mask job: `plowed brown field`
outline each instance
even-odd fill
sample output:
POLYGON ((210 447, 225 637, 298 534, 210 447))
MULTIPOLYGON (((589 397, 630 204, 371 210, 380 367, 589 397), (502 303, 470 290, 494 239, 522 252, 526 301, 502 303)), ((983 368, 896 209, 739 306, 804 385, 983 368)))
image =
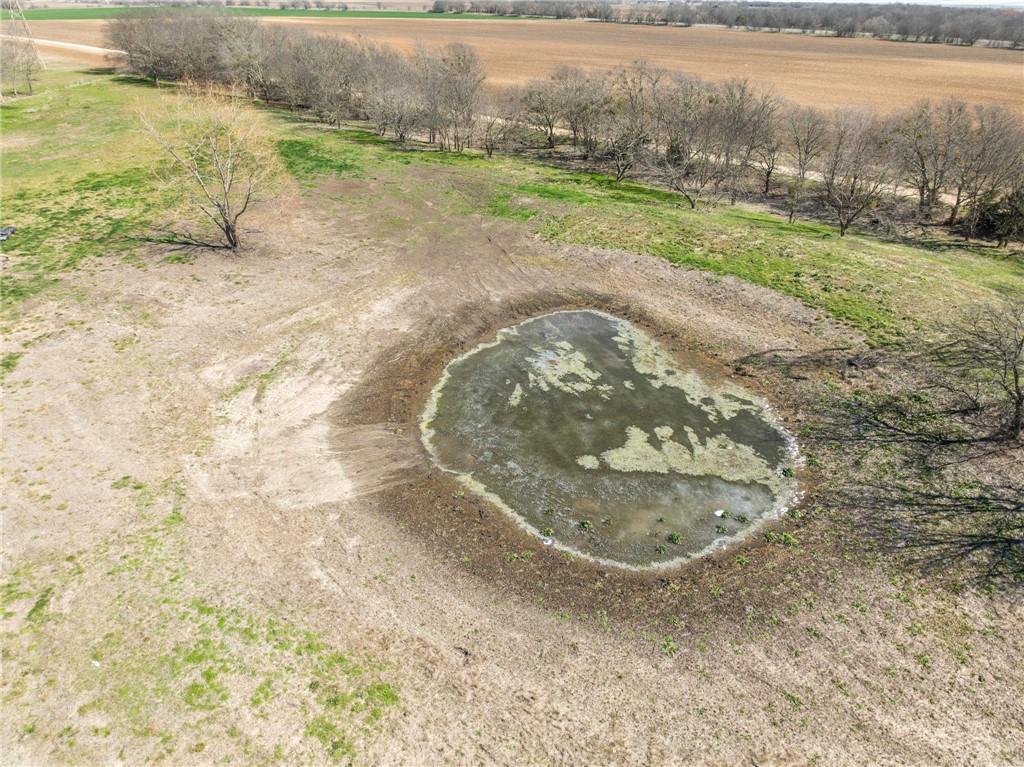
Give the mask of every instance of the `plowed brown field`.
MULTIPOLYGON (((695 28, 671 28, 578 22, 487 20, 324 18, 271 18, 263 21, 339 36, 363 34, 389 42, 401 50, 412 50, 419 40, 432 45, 458 40, 474 46, 484 59, 493 84, 508 84, 547 75, 560 64, 575 64, 589 68, 605 68, 642 58, 654 65, 711 79, 742 77, 771 84, 784 96, 799 103, 825 106, 872 105, 886 112, 923 98, 942 99, 953 95, 974 103, 1005 103, 1024 113, 1024 51, 842 39, 695 28)), ((104 21, 34 21, 32 30, 38 38, 102 46, 104 21)))

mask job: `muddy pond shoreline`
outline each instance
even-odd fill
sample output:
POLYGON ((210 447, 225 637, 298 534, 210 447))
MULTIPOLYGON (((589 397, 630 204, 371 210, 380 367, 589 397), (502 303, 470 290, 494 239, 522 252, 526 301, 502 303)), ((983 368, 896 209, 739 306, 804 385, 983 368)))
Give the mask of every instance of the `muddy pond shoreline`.
MULTIPOLYGON (((635 325, 680 363, 696 359, 712 384, 739 378, 744 388, 770 403, 774 417, 792 434, 799 433, 799 398, 793 384, 769 373, 762 377, 737 372, 738 366, 720 358, 709 340, 689 336, 635 304, 611 295, 573 291, 537 293, 506 304, 468 304, 426 326, 413 340, 382 350, 375 366, 380 374, 356 386, 334 417, 336 424, 349 428, 382 425, 391 436, 374 460, 396 464, 394 479, 373 492, 369 499, 380 512, 396 520, 438 562, 475 577, 501 597, 515 597, 554 611, 581 611, 594 616, 613 617, 639 625, 676 614, 691 619, 743 610, 738 605, 715 599, 715 591, 726 588, 745 590, 747 583, 756 583, 760 590, 775 577, 782 578, 781 562, 790 559, 784 548, 766 545, 759 533, 676 566, 646 571, 626 570, 566 555, 515 524, 506 513, 484 498, 468 492, 457 477, 435 466, 420 440, 419 419, 431 393, 448 363, 481 343, 493 339, 499 330, 539 315, 560 311, 589 310, 613 315, 635 325), (732 566, 739 556, 746 562, 744 567, 732 566)), ((794 516, 815 505, 815 479, 805 469, 796 472, 802 495, 794 516)), ((768 533, 782 524, 794 524, 788 519, 766 522, 759 532, 768 533)), ((783 590, 796 586, 779 584, 783 590)))

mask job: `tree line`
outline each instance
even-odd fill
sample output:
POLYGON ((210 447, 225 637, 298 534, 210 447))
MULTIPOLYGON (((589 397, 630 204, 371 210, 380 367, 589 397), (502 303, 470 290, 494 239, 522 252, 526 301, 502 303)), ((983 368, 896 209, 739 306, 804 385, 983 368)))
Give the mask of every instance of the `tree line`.
POLYGON ((807 33, 825 33, 840 37, 868 36, 888 40, 973 45, 979 41, 1015 47, 1024 46, 1024 14, 1017 10, 913 5, 848 3, 757 3, 721 1, 709 2, 669 2, 620 5, 594 0, 583 2, 567 0, 434 0, 431 10, 436 13, 465 12, 513 16, 540 16, 564 19, 578 18, 641 24, 690 26, 699 24, 778 32, 792 30, 807 33))
MULTIPOLYGON (((711 25, 735 29, 829 35, 837 37, 869 37, 886 40, 971 46, 980 43, 992 46, 1019 48, 1024 46, 1024 13, 1017 9, 930 5, 797 2, 749 2, 730 0, 620 4, 605 0, 433 0, 429 7, 426 1, 422 7, 438 14, 467 13, 522 17, 536 17, 675 26, 711 25)), ((338 0, 134 0, 133 6, 212 8, 223 7, 257 7, 287 10, 348 10, 348 5, 338 0)))
POLYGON ((888 118, 863 110, 821 110, 789 103, 768 88, 743 80, 712 82, 655 68, 641 62, 602 72, 561 66, 548 77, 509 89, 484 88, 485 68, 473 48, 456 42, 440 48, 421 45, 408 56, 370 38, 347 40, 259 23, 253 19, 199 12, 138 11, 109 21, 108 45, 124 52, 120 62, 127 70, 151 79, 228 85, 242 89, 250 98, 310 113, 330 124, 357 118, 399 141, 422 139, 445 151, 539 151, 606 169, 620 181, 629 177, 660 183, 679 193, 691 208, 743 199, 766 199, 790 216, 828 216, 844 235, 854 223, 865 218, 945 224, 967 237, 991 237, 1001 244, 1024 240, 1024 126, 1019 116, 1002 105, 979 106, 952 99, 937 103, 925 100, 888 118))

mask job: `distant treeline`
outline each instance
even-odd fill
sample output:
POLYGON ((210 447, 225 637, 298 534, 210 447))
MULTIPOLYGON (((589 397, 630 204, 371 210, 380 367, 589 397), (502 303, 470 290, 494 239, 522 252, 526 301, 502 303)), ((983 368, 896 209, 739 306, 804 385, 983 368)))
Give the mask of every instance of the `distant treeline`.
MULTIPOLYGON (((620 4, 606 0, 424 0, 423 8, 437 14, 462 13, 592 20, 653 25, 713 25, 736 29, 778 32, 786 31, 846 37, 865 36, 886 40, 972 45, 980 42, 991 46, 1024 48, 1024 11, 1012 9, 953 7, 934 5, 792 2, 738 2, 730 0, 620 4)), ((132 6, 213 8, 220 7, 244 7, 285 10, 348 10, 348 5, 340 0, 133 0, 132 6)), ((48 8, 48 3, 33 2, 31 8, 48 8)))
POLYGON ((688 26, 700 24, 769 31, 797 30, 806 33, 826 33, 840 37, 868 36, 891 40, 972 45, 980 41, 1016 47, 1024 45, 1024 11, 984 8, 960 8, 939 6, 837 3, 753 3, 728 1, 639 3, 635 5, 618 5, 601 1, 575 2, 568 0, 433 0, 432 11, 436 13, 464 12, 522 16, 546 16, 558 18, 580 18, 643 24, 688 26))
POLYGON ((140 11, 109 21, 108 45, 124 52, 121 63, 127 70, 154 80, 187 80, 231 86, 255 99, 307 112, 332 125, 352 118, 371 122, 378 133, 403 141, 420 138, 447 152, 469 149, 540 152, 607 170, 619 181, 630 176, 666 185, 693 207, 745 198, 766 200, 790 215, 828 216, 844 234, 854 221, 869 217, 894 223, 941 221, 968 237, 987 236, 1003 244, 1024 239, 1024 123, 1005 106, 971 106, 957 100, 922 102, 888 119, 858 109, 826 111, 791 104, 767 88, 742 80, 712 82, 660 70, 641 62, 599 73, 561 66, 549 78, 504 90, 485 90, 483 64, 473 48, 458 43, 439 48, 421 46, 409 56, 369 39, 344 40, 220 14, 140 11))

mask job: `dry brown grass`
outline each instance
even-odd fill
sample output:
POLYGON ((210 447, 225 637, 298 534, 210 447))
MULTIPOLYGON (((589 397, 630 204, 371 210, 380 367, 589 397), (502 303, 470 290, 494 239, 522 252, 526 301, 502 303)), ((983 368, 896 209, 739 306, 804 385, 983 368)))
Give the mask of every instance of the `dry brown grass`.
MULTIPOLYGON (((458 40, 474 46, 485 61, 493 85, 509 84, 547 75, 558 65, 573 64, 588 68, 605 68, 643 58, 653 65, 712 79, 743 77, 772 84, 782 95, 798 103, 822 106, 873 106, 888 112, 923 98, 939 99, 956 96, 975 103, 1006 103, 1024 113, 1024 51, 843 39, 692 28, 670 28, 575 22, 492 20, 321 18, 272 18, 264 21, 339 36, 368 35, 410 52, 418 41, 436 45, 458 40)), ((40 38, 103 46, 103 21, 47 21, 33 23, 33 32, 40 38)))

